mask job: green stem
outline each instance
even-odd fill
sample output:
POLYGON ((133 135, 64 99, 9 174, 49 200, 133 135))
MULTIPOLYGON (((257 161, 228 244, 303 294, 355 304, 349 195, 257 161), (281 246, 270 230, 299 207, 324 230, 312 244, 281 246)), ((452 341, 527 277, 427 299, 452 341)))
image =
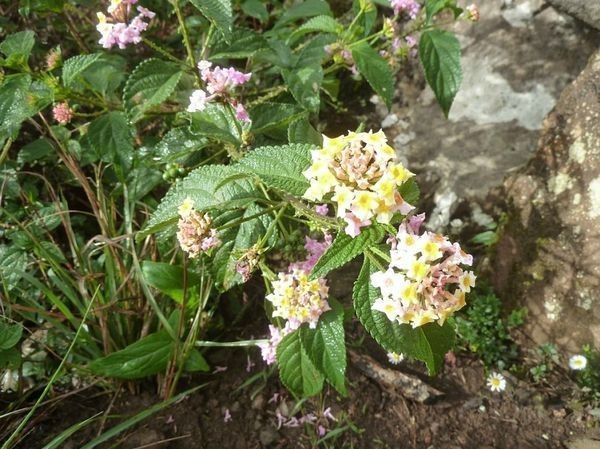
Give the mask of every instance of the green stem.
POLYGON ((369 250, 376 254, 389 264, 391 261, 391 259, 389 255, 385 253, 375 246, 371 247, 370 246, 369 250))
POLYGON ((214 33, 215 26, 212 22, 209 27, 208 31, 202 46, 201 53, 201 58, 204 59, 206 58, 206 54, 209 47, 210 40, 212 39, 212 36, 214 33))
POLYGON ((143 42, 151 48, 173 62, 180 64, 182 63, 182 61, 172 55, 167 51, 161 47, 157 44, 149 40, 148 38, 142 37, 143 42))
MULTIPOLYGON (((172 0, 172 4, 175 10, 182 36, 182 37, 187 54, 187 60, 188 64, 195 69, 196 67, 196 62, 192 47, 190 41, 189 35, 181 9, 179 4, 179 0, 172 0)), ((194 72, 198 78, 200 77, 196 69, 194 72)))
POLYGON ((373 254, 370 249, 365 249, 364 253, 371 262, 381 271, 386 271, 386 269, 381 263, 373 254))
POLYGON ((202 341, 196 341, 194 346, 201 347, 248 347, 257 346, 260 344, 264 344, 269 341, 266 339, 259 339, 255 340, 249 340, 233 342, 224 342, 202 341))
POLYGON ((12 139, 10 138, 8 138, 0 154, 0 165, 2 165, 7 157, 12 144, 12 139))

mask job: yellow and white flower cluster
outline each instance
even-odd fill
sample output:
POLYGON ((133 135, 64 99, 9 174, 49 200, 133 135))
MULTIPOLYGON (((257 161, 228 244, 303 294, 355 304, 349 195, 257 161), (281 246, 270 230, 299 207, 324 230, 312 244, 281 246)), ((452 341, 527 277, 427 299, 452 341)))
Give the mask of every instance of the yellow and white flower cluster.
POLYGON ((360 233, 360 228, 369 225, 373 219, 380 223, 389 223, 396 211, 405 215, 414 208, 404 200, 398 191, 398 187, 414 175, 399 162, 394 149, 387 144, 387 138, 382 131, 374 133, 372 131, 358 133, 350 132, 346 135, 333 138, 324 137, 323 148, 312 152, 312 165, 303 173, 311 184, 304 195, 307 200, 320 201, 328 194, 332 194, 331 200, 337 203, 337 216, 345 219, 347 224, 346 233, 354 237, 360 233))
POLYGON ((178 209, 179 216, 177 238, 182 250, 189 254, 189 258, 194 258, 214 247, 218 246, 221 242, 215 229, 211 227, 212 221, 208 215, 195 210, 193 200, 186 198, 178 209))
POLYGON ((389 320, 410 324, 415 328, 436 320, 441 326, 447 318, 465 305, 465 296, 475 284, 475 275, 470 271, 464 271, 460 265, 472 265, 472 256, 464 252, 458 243, 452 243, 444 236, 430 232, 418 235, 418 227, 423 220, 419 217, 412 217, 418 219, 401 225, 398 233, 393 241, 390 253, 391 261, 388 269, 371 274, 371 285, 380 289, 382 297, 376 300, 372 306, 373 310, 384 312, 389 320))
POLYGON ((315 328, 318 322, 320 315, 331 309, 327 301, 328 289, 325 279, 310 280, 307 272, 300 269, 293 269, 288 273, 279 273, 277 280, 273 281, 273 292, 265 297, 272 303, 274 308, 273 317, 280 317, 288 321, 287 324, 291 330, 299 328, 302 323, 309 323, 310 328, 315 328))

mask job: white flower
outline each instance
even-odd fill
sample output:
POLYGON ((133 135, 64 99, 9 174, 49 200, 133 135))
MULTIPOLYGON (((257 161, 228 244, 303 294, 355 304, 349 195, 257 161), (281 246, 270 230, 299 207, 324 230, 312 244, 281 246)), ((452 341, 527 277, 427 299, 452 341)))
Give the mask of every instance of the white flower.
POLYGON ((387 317, 390 321, 394 321, 402 312, 402 308, 399 302, 394 300, 390 298, 379 298, 373 303, 372 308, 374 310, 385 313, 387 317))
POLYGON ((403 353, 388 352, 387 355, 388 359, 390 363, 396 365, 403 361, 405 357, 403 353))
POLYGON ((505 390, 506 386, 506 380, 504 376, 500 373, 492 372, 487 379, 487 385, 492 392, 500 392, 505 390))
POLYGON ((187 109, 188 112, 196 112, 204 110, 209 100, 208 99, 205 91, 200 89, 193 91, 190 97, 190 104, 187 109))
POLYGON ((587 364, 587 359, 585 356, 581 355, 573 355, 569 360, 569 367, 573 370, 583 370, 586 368, 587 364))

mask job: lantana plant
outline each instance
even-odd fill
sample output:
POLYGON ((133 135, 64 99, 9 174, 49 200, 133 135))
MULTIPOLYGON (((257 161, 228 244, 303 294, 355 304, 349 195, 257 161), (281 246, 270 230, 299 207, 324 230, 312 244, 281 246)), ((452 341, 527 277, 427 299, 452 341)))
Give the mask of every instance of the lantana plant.
POLYGON ((252 278, 264 280, 265 338, 256 342, 267 364, 277 364, 283 383, 298 396, 316 395, 326 381, 344 394, 346 361, 344 324, 351 311, 388 353, 421 359, 434 374, 454 339, 450 316, 464 305, 475 278, 467 268, 473 259, 445 237, 422 229, 423 216, 416 214, 419 192, 410 169, 402 165, 382 130, 362 130, 344 102, 350 92, 376 93, 389 108, 394 98, 395 75, 406 64, 420 62, 427 81, 446 116, 462 80, 459 41, 445 26, 456 20, 477 20, 477 9, 454 0, 355 0, 348 11, 336 17, 327 1, 112 0, 84 6, 74 2, 29 2, 17 11, 31 23, 40 16, 55 24, 11 33, 0 44, 0 170, 7 180, 2 182, 2 237, 11 244, 0 243, 0 281, 13 337, 0 345, 12 370, 28 362, 17 350, 24 329, 42 328, 58 342, 54 352, 73 362, 71 367, 81 374, 131 380, 158 374, 164 396, 171 396, 182 373, 210 369, 202 353, 223 293, 240 291, 252 278), (363 266, 354 283, 353 302, 331 296, 331 272, 361 257, 363 266), (353 129, 342 135, 330 134, 329 117, 344 115, 353 129), (77 29, 72 26, 74 16, 84 25, 77 29))

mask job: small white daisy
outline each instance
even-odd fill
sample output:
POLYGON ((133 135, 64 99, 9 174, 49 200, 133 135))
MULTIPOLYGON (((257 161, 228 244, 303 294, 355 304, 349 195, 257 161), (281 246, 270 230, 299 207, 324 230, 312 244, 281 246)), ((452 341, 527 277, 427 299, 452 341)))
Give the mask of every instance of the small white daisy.
POLYGON ((396 365, 403 361, 405 357, 403 353, 388 352, 387 355, 388 359, 390 363, 396 365))
POLYGON ((573 355, 569 360, 569 367, 573 370, 583 370, 586 368, 587 364, 587 359, 585 356, 581 355, 573 355))
POLYGON ((487 379, 487 385, 492 392, 500 392, 505 390, 506 386, 506 379, 501 373, 491 372, 487 379))

